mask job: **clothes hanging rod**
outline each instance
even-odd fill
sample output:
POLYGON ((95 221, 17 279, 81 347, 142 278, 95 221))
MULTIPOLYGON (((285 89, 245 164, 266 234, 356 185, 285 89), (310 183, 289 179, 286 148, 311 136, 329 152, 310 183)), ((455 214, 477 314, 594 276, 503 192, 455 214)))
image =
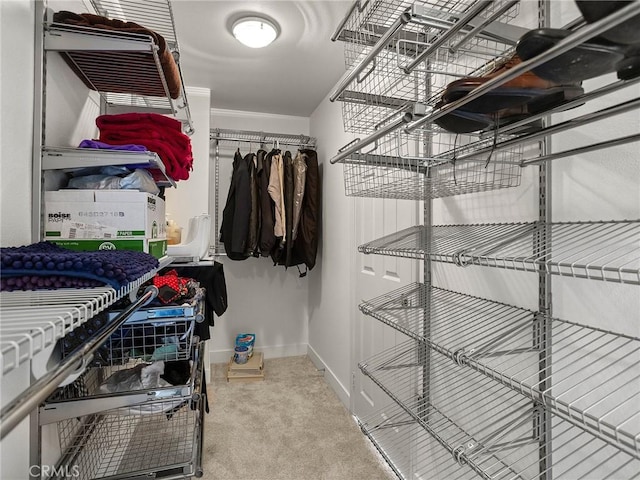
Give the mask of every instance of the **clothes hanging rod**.
POLYGON ((225 129, 212 129, 210 132, 210 141, 217 141, 239 142, 250 143, 260 143, 277 142, 280 144, 291 146, 315 147, 316 143, 316 139, 307 135, 301 134, 293 134, 277 133, 256 131, 225 129))

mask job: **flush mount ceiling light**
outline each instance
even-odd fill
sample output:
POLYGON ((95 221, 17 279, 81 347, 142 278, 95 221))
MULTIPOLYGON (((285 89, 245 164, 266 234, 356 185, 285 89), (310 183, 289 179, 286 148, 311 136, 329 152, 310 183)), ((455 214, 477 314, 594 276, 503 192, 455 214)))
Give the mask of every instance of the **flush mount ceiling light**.
POLYGON ((265 47, 274 41, 277 37, 279 33, 279 28, 275 22, 261 17, 253 16, 247 16, 239 19, 233 23, 232 30, 233 35, 238 41, 251 48, 261 48, 265 47))

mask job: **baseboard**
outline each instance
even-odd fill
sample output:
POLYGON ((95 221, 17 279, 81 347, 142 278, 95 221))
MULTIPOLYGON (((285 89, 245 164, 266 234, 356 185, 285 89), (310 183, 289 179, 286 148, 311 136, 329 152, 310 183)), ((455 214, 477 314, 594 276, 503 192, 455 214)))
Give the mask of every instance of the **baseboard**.
POLYGON ((350 396, 349 389, 344 386, 333 372, 322 359, 318 353, 309 345, 307 354, 318 370, 324 370, 324 378, 334 391, 347 410, 350 410, 350 396))
MULTIPOLYGON (((264 346, 261 345, 255 348, 263 353, 265 358, 278 358, 283 357, 307 355, 308 344, 292 344, 288 345, 264 346)), ((233 349, 225 349, 221 350, 209 351, 209 363, 227 363, 233 354, 233 349)))

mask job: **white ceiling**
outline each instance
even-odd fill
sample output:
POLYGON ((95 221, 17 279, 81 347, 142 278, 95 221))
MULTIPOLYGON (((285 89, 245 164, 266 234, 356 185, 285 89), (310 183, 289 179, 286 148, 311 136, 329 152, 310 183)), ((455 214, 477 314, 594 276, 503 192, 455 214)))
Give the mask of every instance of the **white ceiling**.
POLYGON ((330 41, 330 37, 353 1, 318 0, 264 1, 173 0, 172 5, 180 48, 180 60, 186 86, 203 87, 211 89, 211 107, 217 108, 301 116, 309 116, 345 71, 342 43, 330 41), (274 43, 262 49, 252 49, 238 43, 227 27, 243 13, 258 13, 276 20, 280 25, 281 33, 274 43))

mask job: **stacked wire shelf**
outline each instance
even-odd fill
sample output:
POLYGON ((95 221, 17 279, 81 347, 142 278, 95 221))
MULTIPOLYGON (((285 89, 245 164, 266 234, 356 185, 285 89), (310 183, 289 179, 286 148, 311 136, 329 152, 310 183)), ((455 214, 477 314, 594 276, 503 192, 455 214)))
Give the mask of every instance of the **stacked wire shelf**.
MULTIPOLYGON (((461 1, 427 2, 387 1, 383 2, 368 2, 360 8, 354 8, 342 30, 340 38, 345 41, 345 64, 358 74, 346 79, 334 98, 342 102, 345 130, 356 133, 371 133, 386 127, 400 115, 407 115, 412 118, 424 115, 436 109, 443 91, 450 81, 468 75, 481 75, 494 68, 496 60, 511 54, 513 43, 496 36, 488 37, 484 31, 477 35, 471 34, 472 24, 451 35, 446 34, 458 20, 463 19, 474 2, 461 1)), ((520 185, 522 147, 518 146, 493 153, 491 145, 510 136, 481 139, 476 135, 451 135, 431 126, 410 131, 399 128, 384 136, 368 151, 356 152, 343 160, 346 195, 385 198, 414 199, 435 198, 520 185), (475 155, 472 149, 488 148, 486 152, 475 155), (455 162, 460 154, 467 156, 464 163, 455 162)), ((494 21, 508 21, 517 15, 519 7, 513 0, 483 3, 482 13, 494 21)))
POLYGON ((452 365, 466 366, 486 376, 490 381, 510 388, 522 398, 528 398, 550 410, 558 417, 598 437, 635 458, 640 460, 640 426, 634 409, 640 400, 640 385, 633 365, 640 361, 640 338, 586 326, 554 318, 550 319, 533 311, 434 287, 429 289, 420 284, 413 284, 360 304, 362 312, 401 332, 438 353, 452 365), (532 342, 532 329, 540 328, 548 323, 554 347, 546 360, 554 367, 540 372, 538 368, 541 346, 532 342), (423 323, 425 314, 431 319, 428 336, 423 323), (548 382, 554 389, 540 388, 548 382))
POLYGON ((532 272, 544 272, 556 275, 599 280, 617 283, 640 284, 640 253, 637 248, 640 243, 640 220, 627 221, 563 222, 543 224, 537 222, 521 223, 453 225, 432 226, 431 241, 427 244, 427 232, 425 226, 415 226, 367 243, 358 247, 359 251, 366 254, 378 254, 408 258, 422 259, 426 256, 432 260, 463 266, 476 265, 532 272))
POLYGON ((186 478, 201 474, 201 441, 203 425, 203 404, 206 393, 202 390, 204 370, 204 344, 193 334, 197 308, 201 303, 200 295, 189 304, 161 307, 138 312, 114 332, 104 345, 103 353, 89 365, 85 372, 71 383, 58 389, 40 408, 39 420, 41 425, 56 425, 62 454, 58 467, 63 472, 78 467, 83 478, 131 478, 137 476, 158 476, 170 478, 186 478), (140 381, 132 381, 135 375, 127 373, 160 365, 164 370, 154 371, 159 377, 156 384, 151 373, 140 374, 140 381))
POLYGON ((521 179, 521 170, 520 162, 523 156, 523 146, 517 145, 495 152, 490 148, 496 139, 487 139, 480 141, 475 137, 467 135, 453 135, 436 129, 432 131, 420 130, 410 136, 399 130, 382 137, 368 151, 353 153, 343 161, 345 192, 349 196, 417 200, 442 197, 519 186, 521 179), (455 158, 470 151, 465 143, 478 147, 489 147, 489 151, 483 151, 477 155, 472 150, 462 163, 455 158))
POLYGON ((401 406, 395 402, 367 416, 358 418, 358 422, 362 431, 370 440, 399 478, 408 478, 413 477, 418 479, 439 478, 466 480, 473 480, 478 478, 477 474, 472 470, 452 460, 452 456, 423 426, 421 422, 417 420, 401 406))
POLYGON ((499 67, 514 56, 516 42, 528 31, 542 26, 547 12, 540 1, 537 21, 521 29, 518 1, 421 1, 381 0, 356 2, 333 36, 345 42, 346 72, 329 99, 341 101, 345 130, 362 136, 341 148, 330 163, 342 163, 347 196, 425 201, 425 224, 432 218, 430 199, 519 186, 523 167, 539 164, 539 222, 453 225, 417 225, 359 246, 359 252, 414 259, 424 262, 424 283, 411 284, 361 304, 359 310, 411 339, 360 363, 363 385, 373 383, 395 403, 358 418, 360 426, 400 478, 621 479, 640 478, 640 384, 636 366, 640 365, 640 339, 636 333, 598 327, 599 320, 571 322, 552 316, 551 275, 640 286, 640 220, 551 222, 549 161, 577 156, 640 141, 640 134, 631 128, 606 133, 590 144, 575 144, 585 126, 597 128, 613 116, 638 111, 637 78, 604 81, 597 89, 587 81, 559 102, 528 104, 526 114, 501 121, 498 114, 465 130, 458 122, 473 110, 470 103, 640 12, 637 1, 594 23, 571 22, 567 39, 536 57, 499 67), (465 267, 473 265, 537 273, 538 312, 432 286, 431 261, 465 267), (483 76, 473 89, 444 98, 453 80, 483 76), (543 151, 540 142, 558 137, 568 150, 543 151), (603 107, 596 99, 612 100, 603 107))
MULTIPOLYGON (((475 371, 461 368, 444 357, 432 357, 426 363, 421 357, 422 353, 412 340, 381 353, 360 364, 361 371, 391 397, 407 415, 406 421, 413 421, 427 431, 458 465, 472 470, 483 479, 536 479, 547 472, 541 470, 542 461, 560 478, 634 478, 640 466, 639 456, 623 452, 559 417, 553 419, 557 452, 564 453, 541 459, 538 451, 544 439, 531 427, 540 413, 540 406, 533 405, 518 393, 475 371), (420 382, 424 377, 429 379, 428 397, 423 396, 420 382), (592 456, 588 463, 583 459, 592 456), (610 463, 615 456, 616 462, 610 463)), ((530 375, 535 376, 536 364, 528 365, 530 375)), ((466 478, 463 473, 454 478, 466 478)))
POLYGON ((142 34, 100 29, 62 23, 45 23, 44 50, 61 52, 69 59, 76 74, 88 85, 99 93, 106 105, 114 111, 147 111, 175 115, 180 112, 185 115, 188 125, 185 132, 192 134, 193 128, 189 105, 185 91, 179 60, 179 48, 176 37, 173 15, 169 0, 155 0, 145 3, 144 7, 136 0, 100 0, 91 2, 95 12, 104 17, 138 24, 161 35, 165 40, 169 51, 176 61, 176 68, 180 77, 180 94, 171 95, 158 53, 159 47, 151 36, 142 34))
POLYGON ((110 478, 114 479, 159 477, 166 478, 188 478, 194 476, 203 476, 199 463, 199 446, 201 442, 202 402, 185 401, 178 405, 172 400, 154 402, 155 410, 142 410, 138 407, 132 407, 109 410, 96 414, 62 421, 59 425, 59 435, 61 446, 65 453, 59 470, 73 472, 74 467, 78 469, 83 478, 100 479, 110 478))
POLYGON ((117 291, 110 287, 101 287, 86 289, 76 289, 0 292, 0 314, 2 318, 0 325, 0 347, 1 373, 4 375, 51 347, 59 340, 123 297, 136 290, 154 275, 155 271, 147 274, 117 291))
MULTIPOLYGON (((368 63, 367 67, 351 81, 339 98, 342 102, 345 130, 356 133, 369 133, 377 128, 396 112, 405 110, 416 104, 435 106, 437 97, 452 79, 479 72, 498 57, 503 56, 513 44, 508 44, 483 35, 467 36, 472 27, 468 27, 440 42, 440 38, 472 7, 475 2, 466 0, 443 1, 439 0, 419 2, 400 0, 366 2, 364 7, 354 9, 343 28, 339 38, 344 41, 345 63, 347 69, 353 68, 364 61, 368 63), (424 73, 430 73, 429 88, 424 83, 424 73), (376 56, 370 61, 366 60, 373 50, 376 56)), ((495 2, 486 2, 483 14, 492 19, 507 22, 516 16, 519 8, 517 2, 500 0, 495 2)))

